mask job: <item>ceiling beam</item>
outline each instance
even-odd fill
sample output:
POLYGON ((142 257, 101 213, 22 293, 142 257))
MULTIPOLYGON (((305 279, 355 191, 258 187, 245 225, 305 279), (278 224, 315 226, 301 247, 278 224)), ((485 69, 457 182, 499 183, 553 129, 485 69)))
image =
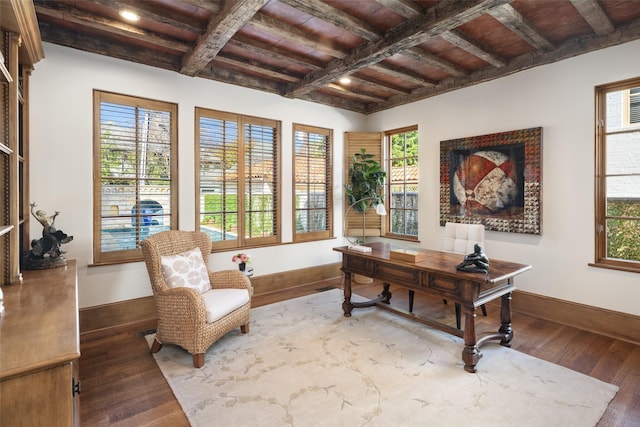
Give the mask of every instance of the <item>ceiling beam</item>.
POLYGON ((406 56, 414 60, 440 70, 452 76, 464 76, 468 74, 468 72, 455 64, 442 58, 440 58, 433 54, 417 47, 414 47, 400 52, 401 55, 406 56))
POLYGON ((36 5, 35 10, 40 15, 54 18, 70 22, 99 30, 114 35, 122 36, 180 52, 187 52, 192 48, 189 44, 176 41, 142 29, 138 27, 116 20, 99 16, 64 6, 53 8, 36 5))
POLYGON ((536 49, 547 50, 552 50, 554 46, 545 36, 522 15, 509 4, 505 4, 489 11, 490 15, 492 16, 536 49))
POLYGON ((281 3, 284 3, 296 9, 330 23, 339 28, 346 28, 351 32, 368 41, 380 40, 381 36, 374 28, 359 19, 355 18, 328 4, 317 0, 280 0, 281 3))
POLYGON ((614 26, 602 8, 596 0, 570 0, 573 5, 592 28, 597 35, 605 35, 614 31, 614 26))
POLYGON ((248 24, 250 26, 283 38, 297 45, 302 45, 308 48, 336 58, 342 58, 347 57, 348 53, 340 49, 321 43, 315 38, 307 32, 298 29, 265 15, 261 13, 257 13, 254 17, 248 24))
POLYGON ((377 2, 392 10, 401 16, 409 19, 413 19, 418 17, 422 15, 422 10, 417 4, 410 0, 377 0, 377 2))
POLYGON ((253 18, 254 16, 269 0, 235 0, 226 2, 220 13, 214 16, 209 23, 205 32, 199 39, 194 49, 183 57, 183 65, 181 71, 183 74, 194 76, 211 62, 228 41, 235 35, 237 31, 253 18))
POLYGON ((554 51, 549 52, 540 50, 524 54, 510 60, 506 66, 501 68, 493 68, 489 67, 475 72, 465 77, 453 77, 440 81, 437 85, 429 87, 422 87, 405 96, 401 95, 394 96, 385 103, 371 105, 367 112, 368 114, 424 99, 480 83, 497 79, 517 72, 552 63, 602 49, 640 39, 640 22, 638 20, 628 25, 619 27, 612 33, 602 36, 594 34, 569 40, 558 45, 554 51))
POLYGON ((132 57, 136 58, 138 63, 159 68, 177 72, 180 68, 180 61, 173 55, 152 51, 147 48, 135 47, 103 38, 90 37, 74 31, 57 27, 53 27, 46 23, 40 22, 40 32, 43 41, 81 50, 94 54, 130 61, 132 57))
POLYGON ((424 15, 416 19, 406 21, 389 30, 383 39, 376 42, 370 42, 359 48, 355 49, 353 53, 344 59, 332 61, 325 70, 309 73, 301 83, 293 85, 286 95, 294 98, 314 90, 337 79, 342 75, 348 74, 382 61, 386 58, 423 42, 446 31, 450 30, 483 14, 489 9, 505 3, 509 0, 472 0, 465 2, 447 0, 438 3, 426 11, 424 15))
POLYGON ((182 30, 198 34, 202 34, 206 27, 199 21, 193 18, 177 14, 173 14, 169 17, 159 11, 163 10, 151 2, 136 0, 93 0, 93 2, 117 11, 125 9, 129 9, 134 11, 143 19, 165 24, 182 30))
POLYGON ((500 68, 507 64, 500 58, 496 55, 490 52, 484 47, 468 39, 460 32, 455 30, 451 30, 443 33, 440 37, 455 46, 465 51, 470 54, 479 58, 491 65, 500 68))

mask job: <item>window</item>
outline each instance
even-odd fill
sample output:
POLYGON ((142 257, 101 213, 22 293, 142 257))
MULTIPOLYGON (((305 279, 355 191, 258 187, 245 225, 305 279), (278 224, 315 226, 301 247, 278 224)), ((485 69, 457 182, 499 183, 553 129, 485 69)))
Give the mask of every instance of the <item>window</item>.
POLYGON ((293 205, 294 209, 294 242, 300 242, 332 237, 332 211, 331 207, 332 193, 331 175, 332 171, 332 130, 295 124, 293 128, 294 150, 294 187, 293 191, 294 197, 293 205))
POLYGON ((177 136, 177 104, 103 92, 95 90, 94 98, 94 263, 99 264, 134 261, 143 259, 138 244, 147 237, 160 231, 177 228, 177 187, 176 158, 177 136))
POLYGON ((198 228, 211 236, 214 249, 229 249, 278 243, 280 239, 279 217, 280 207, 279 195, 280 175, 280 122, 272 120, 196 108, 196 160, 198 201, 196 211, 198 228))
POLYGON ((418 152, 418 131, 417 126, 404 128, 385 132, 385 138, 387 157, 387 189, 389 213, 387 217, 387 236, 417 240, 418 234, 418 181, 419 175, 418 152))
POLYGON ((640 272, 640 133, 639 110, 640 78, 632 80, 596 87, 596 168, 595 172, 596 206, 595 265, 599 266, 640 272))

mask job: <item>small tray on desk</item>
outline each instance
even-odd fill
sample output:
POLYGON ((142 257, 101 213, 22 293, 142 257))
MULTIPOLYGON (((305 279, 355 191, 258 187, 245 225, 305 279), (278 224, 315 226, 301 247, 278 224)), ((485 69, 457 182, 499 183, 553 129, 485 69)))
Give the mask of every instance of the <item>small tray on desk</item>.
POLYGON ((396 260, 415 263, 420 262, 426 260, 426 253, 408 249, 391 249, 389 252, 390 258, 396 260))

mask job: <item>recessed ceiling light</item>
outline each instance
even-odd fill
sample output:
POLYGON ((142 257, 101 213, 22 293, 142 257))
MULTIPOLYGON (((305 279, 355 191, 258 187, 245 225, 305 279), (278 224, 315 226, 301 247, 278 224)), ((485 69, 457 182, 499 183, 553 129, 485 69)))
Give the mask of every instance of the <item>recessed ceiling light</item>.
POLYGON ((349 84, 351 83, 351 79, 348 77, 343 77, 339 79, 339 82, 342 84, 349 84))
POLYGON ((119 12, 120 16, 129 21, 135 22, 140 20, 140 16, 137 14, 129 10, 122 10, 119 12))

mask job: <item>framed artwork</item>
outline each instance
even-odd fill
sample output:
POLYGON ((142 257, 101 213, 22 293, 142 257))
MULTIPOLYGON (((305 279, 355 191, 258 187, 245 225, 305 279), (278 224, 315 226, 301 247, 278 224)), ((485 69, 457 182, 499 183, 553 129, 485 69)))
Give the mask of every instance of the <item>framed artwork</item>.
POLYGON ((451 222, 484 224, 487 230, 541 235, 541 169, 542 127, 532 128, 450 140, 440 142, 440 225, 451 222))

